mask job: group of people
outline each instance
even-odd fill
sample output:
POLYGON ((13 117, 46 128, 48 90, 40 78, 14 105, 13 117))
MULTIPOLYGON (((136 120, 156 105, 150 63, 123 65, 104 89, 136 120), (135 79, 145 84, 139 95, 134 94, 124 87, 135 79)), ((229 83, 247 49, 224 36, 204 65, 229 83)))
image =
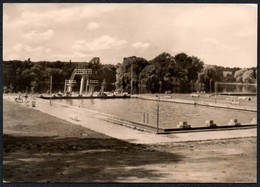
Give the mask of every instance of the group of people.
POLYGON ((25 103, 29 102, 28 101, 28 93, 24 93, 26 94, 23 96, 21 95, 23 94, 19 94, 18 98, 15 99, 16 102, 23 102, 23 101, 22 97, 26 98, 25 99, 25 103))

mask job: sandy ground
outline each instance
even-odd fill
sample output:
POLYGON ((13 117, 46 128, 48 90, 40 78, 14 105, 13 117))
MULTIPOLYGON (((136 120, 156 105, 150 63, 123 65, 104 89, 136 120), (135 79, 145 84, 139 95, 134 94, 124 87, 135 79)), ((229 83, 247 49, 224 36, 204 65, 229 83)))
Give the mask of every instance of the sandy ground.
POLYGON ((88 117, 84 118, 79 114, 80 121, 69 122, 68 114, 58 111, 64 115, 55 117, 48 114, 58 110, 53 106, 52 111, 48 110, 44 114, 42 110, 46 110, 48 105, 37 101, 35 108, 22 104, 14 103, 4 99, 3 115, 4 121, 3 132, 4 130, 4 152, 3 156, 4 172, 4 180, 11 182, 82 182, 86 183, 93 182, 210 182, 248 182, 252 183, 256 182, 256 130, 251 130, 227 131, 225 136, 221 137, 218 133, 218 138, 212 138, 213 133, 205 138, 201 138, 206 134, 196 133, 187 133, 175 135, 167 135, 161 136, 145 132, 141 132, 116 125, 108 126, 107 122, 88 117), (120 132, 107 134, 98 132, 103 131, 97 128, 97 132, 84 127, 103 126, 103 129, 110 129, 110 132, 115 132, 110 128, 117 126, 120 132), (127 129, 123 133, 130 133, 131 137, 127 134, 122 134, 119 128, 127 129), (67 115, 66 120, 59 118, 63 118, 67 115), (83 121, 85 125, 80 125, 83 121))

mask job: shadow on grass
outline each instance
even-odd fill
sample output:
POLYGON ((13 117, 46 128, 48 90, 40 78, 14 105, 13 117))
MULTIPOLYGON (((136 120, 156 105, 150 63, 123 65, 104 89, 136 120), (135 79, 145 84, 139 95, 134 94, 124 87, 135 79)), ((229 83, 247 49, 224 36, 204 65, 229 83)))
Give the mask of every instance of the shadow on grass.
POLYGON ((162 166, 158 167, 159 164, 174 164, 180 161, 180 155, 152 150, 150 150, 144 145, 138 145, 132 144, 119 140, 110 138, 106 139, 92 138, 83 138, 69 137, 65 138, 59 137, 36 137, 18 136, 4 135, 4 153, 3 157, 4 175, 4 180, 14 182, 117 182, 121 180, 132 182, 132 180, 136 181, 144 179, 155 181, 160 178, 164 177, 162 170, 162 166))

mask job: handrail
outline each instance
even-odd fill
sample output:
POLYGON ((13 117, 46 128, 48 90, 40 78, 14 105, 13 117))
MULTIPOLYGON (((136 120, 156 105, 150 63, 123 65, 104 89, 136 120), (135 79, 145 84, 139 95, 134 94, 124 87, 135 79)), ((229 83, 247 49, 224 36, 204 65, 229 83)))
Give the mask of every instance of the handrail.
POLYGON ((92 74, 92 69, 74 69, 74 70, 70 78, 70 80, 73 80, 75 76, 75 75, 79 74, 77 75, 88 75, 92 74))

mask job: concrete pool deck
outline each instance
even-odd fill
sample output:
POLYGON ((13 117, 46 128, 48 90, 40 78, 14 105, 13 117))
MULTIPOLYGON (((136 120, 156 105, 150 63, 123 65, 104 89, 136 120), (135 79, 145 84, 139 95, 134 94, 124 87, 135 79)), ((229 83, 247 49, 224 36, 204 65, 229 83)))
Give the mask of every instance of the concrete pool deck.
MULTIPOLYGON (((36 106, 32 107, 31 104, 16 103, 25 107, 29 107, 42 112, 65 120, 77 125, 80 125, 87 128, 95 131, 101 133, 105 134, 111 137, 126 141, 130 143, 141 144, 161 144, 173 142, 198 141, 205 140, 220 139, 244 137, 255 137, 257 134, 257 128, 249 129, 226 130, 222 131, 198 132, 193 132, 170 134, 160 134, 158 135, 154 133, 144 131, 140 131, 136 130, 105 121, 92 117, 87 114, 86 110, 79 107, 73 107, 55 102, 52 101, 52 106, 50 106, 50 101, 37 98, 36 101, 36 106)), ((12 102, 14 101, 14 96, 4 96, 3 98, 12 102)))

